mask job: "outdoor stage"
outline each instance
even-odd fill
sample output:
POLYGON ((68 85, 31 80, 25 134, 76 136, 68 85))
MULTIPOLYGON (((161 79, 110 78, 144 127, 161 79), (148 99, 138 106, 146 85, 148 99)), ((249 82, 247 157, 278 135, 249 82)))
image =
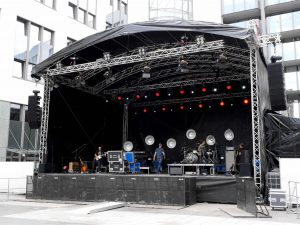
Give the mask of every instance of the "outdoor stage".
POLYGON ((123 201, 132 203, 145 204, 178 205, 191 205, 197 202, 235 203, 236 203, 236 178, 232 176, 173 176, 166 174, 135 175, 97 174, 40 174, 28 178, 27 185, 27 198, 52 200, 91 201, 123 201))

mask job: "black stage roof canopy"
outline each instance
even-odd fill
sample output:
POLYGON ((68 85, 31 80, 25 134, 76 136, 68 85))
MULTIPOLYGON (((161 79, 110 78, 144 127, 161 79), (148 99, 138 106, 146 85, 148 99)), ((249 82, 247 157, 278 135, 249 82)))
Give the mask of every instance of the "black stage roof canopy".
POLYGON ((97 63, 105 58, 105 53, 109 52, 110 58, 123 60, 121 58, 139 54, 139 49, 144 48, 146 53, 157 52, 163 50, 184 47, 189 45, 196 44, 196 40, 199 35, 204 38, 203 50, 191 53, 184 53, 180 56, 178 55, 144 60, 99 67, 73 71, 72 69, 66 73, 58 73, 52 76, 53 83, 62 84, 95 95, 116 97, 116 93, 124 93, 139 90, 155 88, 147 85, 161 85, 156 88, 161 88, 185 86, 197 83, 212 82, 206 79, 212 79, 218 77, 225 77, 221 82, 228 80, 236 80, 249 79, 250 70, 249 65, 249 49, 246 41, 251 38, 251 30, 227 25, 213 23, 193 21, 151 21, 146 22, 130 24, 106 30, 102 32, 92 35, 74 43, 56 53, 44 61, 35 66, 32 72, 32 77, 38 77, 44 74, 48 74, 49 70, 64 68, 76 65, 84 65, 90 63, 97 63), (146 65, 151 68, 151 79, 146 79, 141 75, 146 65), (183 58, 188 64, 186 71, 179 71, 179 63, 183 58), (218 41, 222 41, 222 46, 217 49, 217 44, 213 44, 213 49, 207 46, 218 41), (226 62, 222 64, 220 59, 220 55, 225 55, 226 62), (191 81, 189 82, 180 84, 184 81, 191 81), (174 85, 174 82, 179 82, 174 85))

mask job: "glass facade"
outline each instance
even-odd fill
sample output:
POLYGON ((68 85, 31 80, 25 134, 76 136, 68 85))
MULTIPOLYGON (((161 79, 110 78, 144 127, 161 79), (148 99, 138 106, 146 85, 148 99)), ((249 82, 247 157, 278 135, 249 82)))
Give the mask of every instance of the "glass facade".
POLYGON ((294 0, 267 0, 266 3, 266 5, 271 5, 281 3, 292 1, 294 0))
POLYGON ((68 9, 68 16, 90 27, 95 28, 96 26, 96 15, 97 1, 95 0, 69 0, 68 9))
POLYGON ((149 5, 150 3, 149 14, 150 12, 149 19, 152 20, 183 20, 181 19, 188 20, 192 20, 193 18, 193 13, 192 0, 178 0, 168 1, 154 0, 150 0, 149 5))
POLYGON ((259 7, 258 6, 258 1, 256 0, 223 0, 223 14, 227 14, 235 12, 244 11, 242 10, 247 10, 255 8, 259 7))
POLYGON ((292 30, 300 28, 300 11, 296 11, 298 12, 295 12, 284 14, 268 17, 267 18, 268 33, 275 33, 279 32, 292 30))
POLYGON ((16 22, 15 43, 14 57, 13 72, 13 76, 16 77, 31 80, 30 74, 33 66, 44 60, 53 54, 53 32, 43 27, 25 20, 19 17, 16 22))
POLYGON ((293 41, 285 43, 277 44, 275 50, 273 45, 271 45, 269 47, 269 56, 273 55, 277 55, 282 56, 284 61, 300 59, 300 40, 298 41, 293 41))
POLYGON ((51 8, 55 9, 56 1, 57 0, 35 0, 51 8))

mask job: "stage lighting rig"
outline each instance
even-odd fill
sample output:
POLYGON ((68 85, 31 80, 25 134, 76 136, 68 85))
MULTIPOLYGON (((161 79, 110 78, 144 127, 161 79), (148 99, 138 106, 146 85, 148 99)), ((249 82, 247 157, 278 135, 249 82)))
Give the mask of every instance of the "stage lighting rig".
POLYGON ((104 60, 108 62, 111 60, 111 56, 110 52, 104 52, 103 55, 104 60))
POLYGON ((179 63, 178 67, 180 71, 180 72, 185 73, 189 72, 188 67, 187 69, 188 63, 186 60, 182 59, 181 59, 179 63))
POLYGON ((79 58, 75 55, 70 57, 71 62, 70 65, 76 65, 77 61, 79 58))
POLYGON ((282 56, 279 56, 273 55, 270 57, 271 63, 275 63, 280 60, 282 60, 282 56))
POLYGON ((142 78, 150 78, 151 76, 151 67, 149 65, 145 65, 142 71, 142 78))
POLYGON ((146 47, 141 47, 137 50, 139 51, 139 55, 142 57, 144 57, 146 53, 145 48, 146 47))
POLYGON ((200 35, 196 37, 196 42, 198 46, 201 45, 203 45, 205 41, 205 39, 203 35, 200 35))
POLYGON ((185 35, 181 37, 181 44, 182 46, 187 45, 188 41, 188 37, 185 35))

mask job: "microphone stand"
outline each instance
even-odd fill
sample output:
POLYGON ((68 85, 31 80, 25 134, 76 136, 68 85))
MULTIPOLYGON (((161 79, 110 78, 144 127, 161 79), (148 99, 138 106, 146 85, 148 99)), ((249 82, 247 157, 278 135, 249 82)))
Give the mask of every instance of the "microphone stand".
MULTIPOLYGON (((75 161, 77 161, 78 151, 80 149, 86 146, 86 144, 84 144, 80 146, 73 151, 71 152, 74 153, 75 151, 75 161)), ((82 151, 81 149, 80 153, 82 151)))

